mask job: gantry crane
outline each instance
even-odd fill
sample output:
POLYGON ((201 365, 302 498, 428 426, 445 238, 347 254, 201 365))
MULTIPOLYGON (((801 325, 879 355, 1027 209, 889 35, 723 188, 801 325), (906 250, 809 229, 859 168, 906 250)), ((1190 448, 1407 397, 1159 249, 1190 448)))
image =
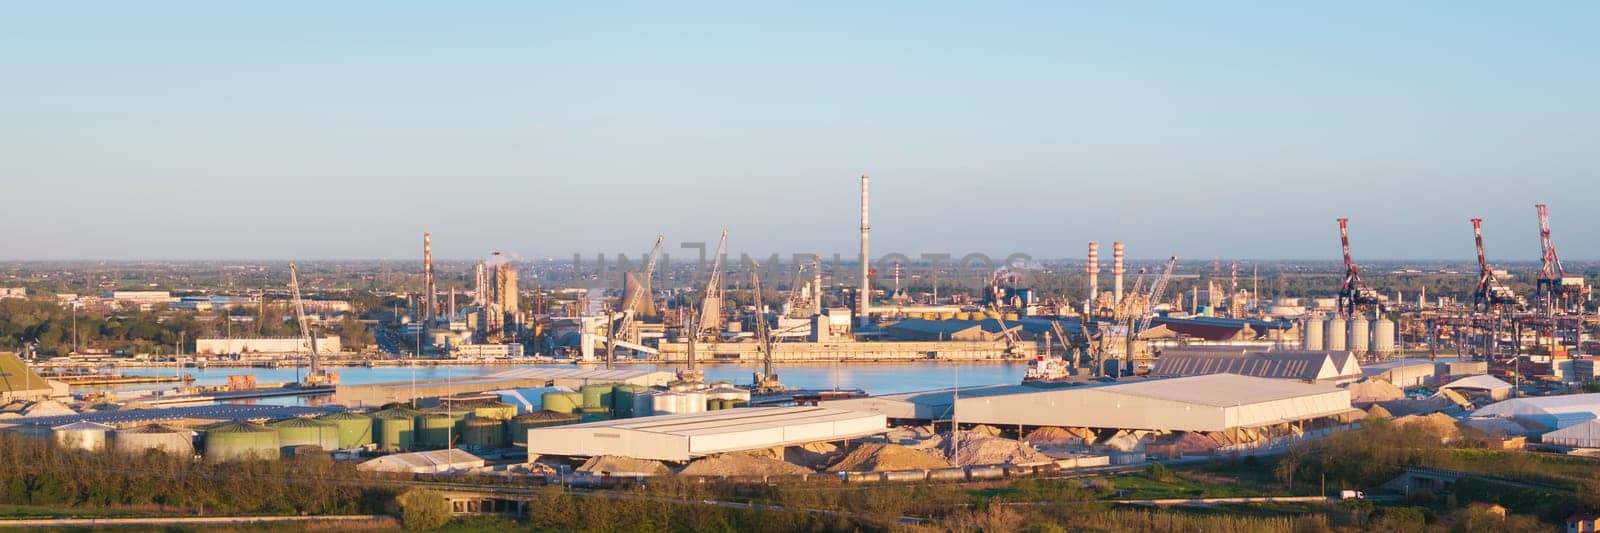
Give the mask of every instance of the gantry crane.
MULTIPOLYGON (((642 298, 648 297, 651 290, 651 281, 664 238, 664 236, 658 234, 656 241, 646 260, 645 266, 638 279, 636 290, 631 293, 623 303, 621 319, 613 322, 610 337, 611 341, 607 347, 607 361, 613 360, 618 337, 632 344, 639 344, 639 336, 636 330, 636 314, 642 298)), ((623 288, 626 290, 626 280, 623 288)))
POLYGON ((1547 205, 1537 203, 1536 208, 1538 214, 1542 257, 1542 265, 1536 280, 1535 291, 1535 299, 1541 311, 1549 315, 1558 308, 1563 311, 1571 311, 1573 307, 1581 305, 1578 299, 1588 297, 1589 287, 1579 278, 1569 279, 1561 262, 1555 246, 1552 242, 1547 205))
POLYGON ((1347 226, 1348 218, 1338 218, 1344 264, 1346 269, 1346 275, 1339 289, 1338 300, 1340 311, 1347 316, 1354 315, 1357 309, 1372 306, 1378 314, 1382 313, 1381 302, 1377 291, 1368 287, 1361 279, 1358 266, 1352 261, 1347 226))
POLYGON ((1515 294, 1513 290, 1502 284, 1495 275, 1492 268, 1486 261, 1481 226, 1482 218, 1472 218, 1478 262, 1480 269, 1480 278, 1475 289, 1473 307, 1476 312, 1488 312, 1492 310, 1498 310, 1502 312, 1522 307, 1523 303, 1515 294))
POLYGON ((321 368, 316 335, 310 330, 310 323, 306 316, 298 280, 297 267, 294 262, 289 262, 290 287, 300 333, 306 339, 310 354, 310 369, 302 384, 308 386, 319 386, 327 384, 328 377, 321 368))
POLYGON ((1169 261, 1162 272, 1152 283, 1149 290, 1145 295, 1145 301, 1143 309, 1138 315, 1136 325, 1130 319, 1126 337, 1126 349, 1124 355, 1125 362, 1123 371, 1132 372, 1132 367, 1135 341, 1139 333, 1148 329, 1153 317, 1156 306, 1162 297, 1173 273, 1177 259, 1176 255, 1170 257, 1169 261))

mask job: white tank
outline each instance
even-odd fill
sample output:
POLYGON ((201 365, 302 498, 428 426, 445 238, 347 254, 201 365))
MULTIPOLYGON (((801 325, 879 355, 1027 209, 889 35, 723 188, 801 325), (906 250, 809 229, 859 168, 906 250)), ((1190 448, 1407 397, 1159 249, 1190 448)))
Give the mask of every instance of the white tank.
POLYGON ((707 396, 704 392, 694 391, 681 394, 683 401, 682 405, 684 409, 683 413, 700 413, 706 411, 707 396))
POLYGON ((675 393, 662 393, 651 396, 652 407, 651 411, 653 415, 675 414, 680 413, 679 403, 681 400, 680 395, 675 393))
POLYGON ((1313 317, 1307 319, 1303 325, 1304 328, 1302 342, 1302 349, 1308 351, 1318 351, 1323 350, 1324 342, 1324 333, 1323 329, 1324 323, 1321 318, 1313 317))
POLYGON ((1397 350, 1396 323, 1386 318, 1376 320, 1374 328, 1374 337, 1373 348, 1374 352, 1380 355, 1393 355, 1397 350))
POLYGON ((1324 340, 1323 349, 1331 351, 1343 351, 1347 349, 1346 346, 1347 339, 1346 335, 1346 320, 1337 316, 1326 321, 1324 325, 1324 340))
POLYGON ((115 429, 111 426, 85 421, 54 427, 52 431, 54 438, 62 448, 95 451, 105 448, 107 441, 108 434, 115 429))
POLYGON ((1371 337, 1370 322, 1363 318, 1354 318, 1348 322, 1348 331, 1346 349, 1358 355, 1362 355, 1366 354, 1370 351, 1371 343, 1371 337))

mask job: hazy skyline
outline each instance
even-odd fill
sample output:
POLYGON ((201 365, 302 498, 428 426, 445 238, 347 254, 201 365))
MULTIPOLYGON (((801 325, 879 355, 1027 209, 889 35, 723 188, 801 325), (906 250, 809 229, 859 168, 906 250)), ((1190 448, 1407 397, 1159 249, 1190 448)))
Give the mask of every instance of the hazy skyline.
POLYGON ((1550 204, 1555 240, 1566 260, 1600 258, 1600 223, 1587 208, 1600 191, 1600 116, 1593 96, 1600 83, 1600 4, 1433 2, 1301 6, 1258 3, 1071 4, 809 3, 801 5, 695 4, 340 3, 338 8, 304 1, 241 8, 202 4, 1 7, 0 162, 0 260, 63 259, 408 258, 420 255, 421 232, 432 231, 437 257, 473 259, 501 249, 525 258, 644 252, 658 232, 676 257, 678 242, 709 242, 726 225, 733 254, 856 253, 858 175, 873 175, 873 253, 1028 253, 1040 258, 1080 257, 1087 240, 1099 240, 1107 267, 1110 241, 1126 241, 1129 257, 1339 259, 1335 216, 1349 216, 1357 259, 1472 259, 1471 217, 1482 217, 1490 262, 1524 262, 1539 258, 1534 203, 1550 204))

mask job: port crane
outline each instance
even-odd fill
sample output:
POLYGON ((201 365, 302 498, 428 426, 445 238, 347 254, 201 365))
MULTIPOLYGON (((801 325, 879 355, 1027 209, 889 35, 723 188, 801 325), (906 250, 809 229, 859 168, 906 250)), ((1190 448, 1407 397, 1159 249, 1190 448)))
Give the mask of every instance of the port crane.
POLYGON ((640 340, 636 325, 636 315, 643 298, 647 297, 651 291, 651 281, 664 238, 664 236, 658 234, 656 241, 646 260, 645 266, 638 279, 636 290, 629 294, 622 306, 621 319, 613 322, 612 335, 608 336, 607 355, 608 362, 612 360, 618 344, 617 338, 622 337, 624 341, 638 346, 640 340))
POLYGON ((316 336, 310 329, 310 323, 306 316, 298 278, 297 267, 294 262, 289 262, 290 288, 300 332, 307 341, 310 353, 310 368, 301 385, 308 386, 320 386, 328 384, 329 376, 321 369, 316 336))
POLYGON ((1132 372, 1132 367, 1135 341, 1139 333, 1148 329, 1153 318, 1156 306, 1162 297, 1173 273, 1177 259, 1176 255, 1170 257, 1161 274, 1156 277, 1145 296, 1144 307, 1138 315, 1136 325, 1132 320, 1133 314, 1125 316, 1126 338, 1126 348, 1124 353, 1125 363, 1123 371, 1132 372))
POLYGON ((723 281, 728 231, 723 228, 716 252, 713 257, 712 267, 703 297, 698 319, 695 323, 693 335, 698 336, 706 335, 711 336, 719 335, 721 331, 722 311, 722 305, 724 301, 723 281))
POLYGON ((762 371, 753 375, 753 392, 760 394, 768 394, 783 391, 787 389, 782 385, 773 369, 773 336, 768 323, 762 298, 762 289, 760 281, 760 264, 752 260, 752 289, 754 294, 753 303, 755 310, 755 334, 762 357, 763 366, 762 371))
POLYGON ((1378 314, 1382 313, 1380 297, 1377 291, 1368 287, 1361 279, 1358 266, 1352 261, 1348 233, 1348 218, 1338 218, 1344 265, 1346 269, 1346 274, 1338 293, 1338 302, 1340 311, 1347 316, 1355 314, 1357 308, 1374 307, 1378 314))
POLYGON ((1538 215, 1542 261, 1535 285, 1535 298, 1542 312, 1548 315, 1554 312, 1558 307, 1565 312, 1579 304, 1577 299, 1587 297, 1590 289, 1583 283, 1581 278, 1568 278, 1552 240, 1547 205, 1537 203, 1536 208, 1538 215))
POLYGON ((1498 280, 1491 267, 1486 261, 1482 233, 1482 218, 1472 218, 1480 277, 1474 292, 1473 310, 1477 312, 1487 312, 1497 309, 1503 312, 1509 308, 1514 310, 1523 306, 1524 302, 1516 296, 1512 289, 1504 285, 1498 280))

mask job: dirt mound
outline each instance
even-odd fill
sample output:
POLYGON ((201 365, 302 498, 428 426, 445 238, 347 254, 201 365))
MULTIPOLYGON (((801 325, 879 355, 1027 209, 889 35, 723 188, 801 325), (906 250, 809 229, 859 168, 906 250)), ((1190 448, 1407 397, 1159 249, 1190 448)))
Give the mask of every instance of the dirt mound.
POLYGON ((913 448, 939 458, 950 457, 953 447, 955 452, 955 463, 962 466, 1007 464, 1025 466, 1049 463, 1054 460, 1029 445, 1019 441, 973 432, 961 432, 958 439, 952 439, 948 432, 920 443, 913 448))
POLYGON ((813 469, 819 469, 836 462, 844 455, 844 450, 832 443, 821 442, 784 448, 781 459, 790 463, 813 469))
POLYGON ((1027 434, 1023 440, 1035 446, 1044 447, 1060 447, 1081 446, 1086 442, 1083 436, 1075 432, 1059 427, 1042 427, 1027 434))
POLYGON ((1000 429, 994 426, 980 424, 973 427, 969 430, 970 432, 983 434, 991 436, 1000 436, 1002 433, 1000 429))
POLYGON ((949 462, 926 453, 902 445, 877 443, 864 443, 827 469, 832 472, 874 472, 947 468, 951 466, 949 462))
POLYGON ((1353 403, 1360 403, 1395 400, 1405 398, 1404 391, 1387 381, 1379 379, 1369 379, 1350 384, 1348 388, 1353 403))
POLYGON ((1400 417, 1393 420, 1393 424, 1397 427, 1417 427, 1428 434, 1437 437, 1443 441, 1450 441, 1459 439, 1462 435, 1454 418, 1442 413, 1434 413, 1427 415, 1413 415, 1400 417))
POLYGON ((767 476, 802 475, 812 472, 809 469, 776 459, 770 456, 738 453, 729 453, 704 457, 691 463, 677 474, 681 476, 721 477, 726 476, 767 476))
POLYGON ((1392 418, 1392 413, 1381 405, 1373 404, 1367 411, 1369 417, 1384 419, 1392 418))
POLYGON ((618 456, 600 456, 589 459, 575 471, 597 475, 603 474, 625 476, 640 475, 653 476, 670 474, 669 469, 665 465, 658 461, 640 459, 618 456))

